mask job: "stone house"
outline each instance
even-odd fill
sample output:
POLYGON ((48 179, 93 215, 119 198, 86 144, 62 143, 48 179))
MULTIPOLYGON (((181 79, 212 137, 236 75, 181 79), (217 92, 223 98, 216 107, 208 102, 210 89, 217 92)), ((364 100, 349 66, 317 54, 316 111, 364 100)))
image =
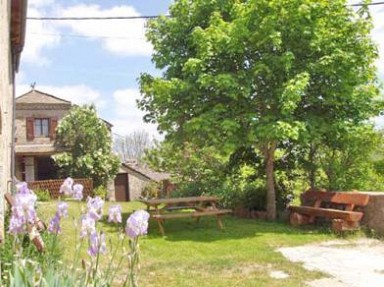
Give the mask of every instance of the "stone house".
POLYGON ((27 4, 27 0, 14 0, 10 1, 2 0, 0 2, 0 93, 0 183, 0 241, 2 241, 4 229, 4 193, 11 190, 12 186, 13 156, 13 139, 14 95, 14 90, 15 74, 18 70, 20 55, 24 45, 27 4))
MULTIPOLYGON (((16 98, 15 121, 16 125, 15 140, 15 175, 19 180, 29 182, 41 180, 58 179, 57 169, 51 157, 55 153, 60 152, 54 144, 56 135, 56 128, 61 119, 68 113, 72 106, 71 102, 37 90, 33 89, 27 93, 16 98)), ((168 174, 154 172, 148 169, 140 167, 135 163, 122 163, 119 173, 114 180, 107 185, 109 200, 124 201, 136 200, 141 196, 144 189, 147 185, 153 182, 161 183, 165 180, 169 178, 168 174)), ((109 122, 104 121, 111 132, 112 126, 109 122)))
POLYGON ((15 137, 15 175, 20 180, 28 182, 38 180, 54 179, 57 178, 56 168, 51 157, 57 150, 54 145, 58 121, 66 115, 72 106, 71 102, 67 101, 37 90, 34 89, 16 99, 16 107, 15 124, 16 128, 15 137))
MULTIPOLYGON (((15 155, 15 175, 20 180, 28 182, 39 180, 58 179, 57 170, 51 157, 54 154, 61 151, 54 145, 56 136, 56 129, 59 122, 63 117, 67 115, 72 106, 71 102, 43 92, 33 89, 27 93, 16 98, 16 110, 15 155)), ((104 120, 110 132, 112 125, 104 120)))

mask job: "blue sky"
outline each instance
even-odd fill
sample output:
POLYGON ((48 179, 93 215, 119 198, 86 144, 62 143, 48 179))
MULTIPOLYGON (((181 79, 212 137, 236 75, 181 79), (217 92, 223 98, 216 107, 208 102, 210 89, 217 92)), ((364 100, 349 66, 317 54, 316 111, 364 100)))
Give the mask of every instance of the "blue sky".
MULTIPOLYGON (((151 135, 160 138, 156 131, 156 126, 143 123, 142 119, 143 113, 136 106, 135 101, 140 97, 137 80, 138 76, 142 72, 158 73, 151 62, 152 47, 145 39, 144 20, 82 21, 42 21, 28 20, 25 46, 22 54, 20 68, 16 80, 16 96, 20 95, 30 90, 30 84, 36 82, 36 89, 40 90, 71 101, 77 104, 94 103, 100 116, 114 125, 113 132, 124 136, 136 130, 145 130, 151 135)), ((28 16, 35 17, 52 16, 56 17, 75 16, 129 16, 166 14, 169 6, 173 0, 49 0, 29 0, 28 16)), ((373 39, 378 43, 381 57, 377 63, 379 70, 380 77, 384 79, 384 5, 371 7, 375 27, 372 34, 373 39)), ((350 0, 349 3, 358 3, 362 1, 350 0)))

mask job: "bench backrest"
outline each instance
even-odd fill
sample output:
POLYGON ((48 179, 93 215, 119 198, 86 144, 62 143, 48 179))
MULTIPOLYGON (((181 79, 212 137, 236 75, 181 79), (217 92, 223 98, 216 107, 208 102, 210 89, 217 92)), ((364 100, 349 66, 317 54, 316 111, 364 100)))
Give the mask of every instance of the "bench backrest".
POLYGON ((331 203, 345 205, 347 210, 353 210, 357 206, 367 206, 369 199, 369 195, 353 192, 329 192, 308 190, 301 195, 301 201, 306 205, 311 205, 319 208, 322 203, 331 203))

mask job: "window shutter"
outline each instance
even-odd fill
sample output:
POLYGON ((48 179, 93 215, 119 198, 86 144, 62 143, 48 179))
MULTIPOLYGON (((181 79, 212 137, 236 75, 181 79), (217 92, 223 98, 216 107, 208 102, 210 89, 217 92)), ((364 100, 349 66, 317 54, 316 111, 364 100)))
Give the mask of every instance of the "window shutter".
POLYGON ((34 118, 32 118, 28 117, 27 119, 26 117, 26 136, 28 141, 30 141, 34 139, 34 118))
POLYGON ((56 117, 52 117, 54 118, 50 118, 49 131, 49 136, 51 140, 52 140, 56 139, 56 130, 58 123, 58 118, 56 117))

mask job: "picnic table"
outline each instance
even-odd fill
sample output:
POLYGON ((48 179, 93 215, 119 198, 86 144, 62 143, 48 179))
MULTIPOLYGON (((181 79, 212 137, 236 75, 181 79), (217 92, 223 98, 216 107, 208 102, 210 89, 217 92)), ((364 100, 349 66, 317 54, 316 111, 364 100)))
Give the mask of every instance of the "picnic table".
POLYGON ((221 220, 221 216, 227 214, 232 213, 232 210, 228 209, 221 209, 217 207, 218 198, 214 196, 199 196, 197 197, 164 198, 160 199, 145 199, 139 200, 147 206, 147 210, 150 214, 152 219, 156 220, 158 224, 160 232, 164 237, 165 233, 163 224, 166 219, 179 218, 196 218, 198 223, 201 216, 216 216, 217 224, 220 229, 223 229, 223 225, 221 220))

